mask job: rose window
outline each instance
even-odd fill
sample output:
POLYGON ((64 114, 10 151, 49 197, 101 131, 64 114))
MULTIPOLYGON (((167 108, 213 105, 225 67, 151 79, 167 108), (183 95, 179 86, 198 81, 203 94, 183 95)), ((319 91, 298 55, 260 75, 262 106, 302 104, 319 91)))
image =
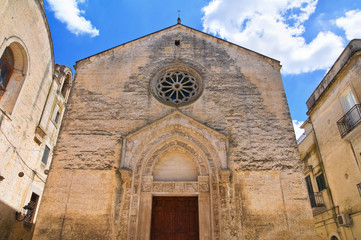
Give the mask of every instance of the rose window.
POLYGON ((180 105, 188 103, 195 99, 198 95, 199 91, 199 81, 189 73, 185 72, 177 71, 171 71, 173 72, 168 72, 159 78, 156 82, 155 91, 156 89, 156 95, 164 102, 169 104, 180 105))

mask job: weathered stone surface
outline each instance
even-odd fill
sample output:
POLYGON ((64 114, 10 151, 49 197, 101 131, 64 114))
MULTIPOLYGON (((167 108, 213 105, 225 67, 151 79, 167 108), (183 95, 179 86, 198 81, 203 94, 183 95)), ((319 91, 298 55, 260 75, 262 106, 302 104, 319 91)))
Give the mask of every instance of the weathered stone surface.
POLYGON ((39 239, 45 239, 50 236, 47 232, 49 224, 60 231, 59 239, 86 239, 94 229, 99 229, 103 236, 94 235, 93 239, 145 239, 149 238, 152 195, 159 193, 175 196, 197 195, 199 200, 200 228, 201 239, 313 239, 312 217, 308 202, 290 116, 280 74, 279 62, 248 50, 178 24, 169 28, 87 58, 77 62, 75 85, 71 94, 58 143, 35 235, 39 239), (204 83, 202 95, 193 103, 177 108, 163 104, 154 97, 150 89, 154 76, 166 66, 196 69, 204 83), (183 149, 191 155, 199 173, 198 181, 184 182, 160 182, 153 179, 153 169, 162 153, 173 146, 183 149), (75 227, 72 231, 58 222, 59 218, 69 219, 75 227), (119 167, 131 170, 133 180, 129 181, 129 172, 120 171, 120 178, 115 172, 119 167), (51 211, 58 203, 46 198, 53 198, 66 204, 55 211, 51 211), (82 172, 83 181, 68 178, 82 172), (69 182, 69 187, 57 186, 56 181, 69 182), (91 219, 86 223, 82 222, 85 216, 91 219), (180 39, 180 46, 175 45, 175 39, 180 39), (62 190, 69 196, 63 199, 62 190), (93 212, 90 207, 100 206, 93 212))
MULTIPOLYGON (((41 199, 45 183, 47 177, 45 172, 49 169, 52 157, 52 151, 57 139, 61 121, 72 80, 72 73, 70 68, 54 64, 52 40, 41 0, 2 0, 0 6, 0 58, 5 52, 12 52, 14 60, 14 66, 9 77, 7 86, 0 93, 0 174, 0 219, 0 239, 31 239, 32 234, 36 220, 37 208, 41 199), (15 212, 24 212, 23 207, 29 203, 32 197, 35 207, 33 215, 27 223, 15 221, 15 212), (42 162, 42 158, 46 147, 50 148, 49 157, 42 162), (37 195, 38 201, 34 200, 37 195)), ((23 219, 24 215, 18 218, 23 219)))

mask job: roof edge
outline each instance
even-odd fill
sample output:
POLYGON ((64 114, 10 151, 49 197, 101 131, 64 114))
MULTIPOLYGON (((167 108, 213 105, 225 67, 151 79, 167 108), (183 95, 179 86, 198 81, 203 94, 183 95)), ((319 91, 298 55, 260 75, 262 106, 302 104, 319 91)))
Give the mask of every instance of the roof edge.
POLYGON ((37 0, 35 2, 39 9, 41 13, 48 35, 49 43, 50 43, 51 53, 52 66, 53 72, 55 67, 55 62, 54 49, 53 44, 52 37, 49 24, 47 19, 44 7, 44 3, 43 0, 37 0))
POLYGON ((352 39, 337 59, 325 76, 306 102, 307 108, 308 108, 307 115, 314 109, 317 104, 327 91, 337 79, 339 75, 348 65, 354 56, 361 54, 361 39, 352 39))
POLYGON ((300 128, 303 129, 305 128, 306 124, 311 123, 309 116, 301 125, 300 128))
POLYGON ((176 23, 178 24, 172 25, 170 26, 154 32, 135 39, 129 41, 124 43, 105 50, 76 61, 76 65, 79 63, 97 55, 110 51, 118 47, 126 45, 131 43, 158 33, 172 28, 177 26, 181 26, 200 33, 211 37, 221 41, 232 45, 250 52, 273 61, 280 66, 281 66, 280 61, 262 54, 236 44, 220 38, 212 35, 193 28, 182 24, 180 23, 176 23))

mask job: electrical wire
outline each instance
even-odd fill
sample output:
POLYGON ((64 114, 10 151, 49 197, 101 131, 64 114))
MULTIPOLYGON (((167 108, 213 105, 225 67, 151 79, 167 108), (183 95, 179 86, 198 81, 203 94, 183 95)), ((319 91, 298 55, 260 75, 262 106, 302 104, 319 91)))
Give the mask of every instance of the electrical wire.
MULTIPOLYGON (((19 152, 18 152, 16 147, 14 145, 8 138, 4 132, 3 132, 1 128, 0 129, 0 130, 3 135, 10 145, 13 147, 14 151, 17 155, 23 164, 35 174, 35 176, 37 176, 41 181, 42 182, 45 184, 45 180, 43 180, 41 176, 32 168, 27 164, 21 156, 19 152)), ((31 178, 30 176, 26 174, 29 178, 31 178)), ((37 180, 32 179, 35 181, 37 180)), ((25 173, 27 172, 25 171, 24 171, 25 173)), ((38 180, 37 182, 39 182, 38 180)))

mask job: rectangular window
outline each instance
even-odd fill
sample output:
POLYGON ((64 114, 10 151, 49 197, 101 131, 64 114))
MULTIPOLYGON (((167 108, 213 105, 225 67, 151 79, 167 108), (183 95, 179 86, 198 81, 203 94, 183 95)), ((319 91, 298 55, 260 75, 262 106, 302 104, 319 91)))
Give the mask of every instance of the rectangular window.
POLYGON ((59 110, 58 112, 57 110, 54 121, 56 123, 58 123, 59 118, 60 114, 59 110))
POLYGON ((51 118, 54 124, 57 125, 59 121, 61 112, 62 109, 60 108, 59 104, 56 104, 54 107, 53 111, 52 118, 51 118))
POLYGON ((326 189, 326 186, 324 177, 322 173, 316 177, 316 180, 319 192, 320 192, 325 189, 326 189))
POLYGON ((48 164, 47 163, 50 151, 50 148, 47 146, 45 146, 45 149, 43 155, 42 160, 41 160, 44 165, 48 164))
POLYGON ((344 109, 345 113, 346 113, 357 103, 353 93, 350 87, 348 87, 341 95, 341 103, 344 109))

